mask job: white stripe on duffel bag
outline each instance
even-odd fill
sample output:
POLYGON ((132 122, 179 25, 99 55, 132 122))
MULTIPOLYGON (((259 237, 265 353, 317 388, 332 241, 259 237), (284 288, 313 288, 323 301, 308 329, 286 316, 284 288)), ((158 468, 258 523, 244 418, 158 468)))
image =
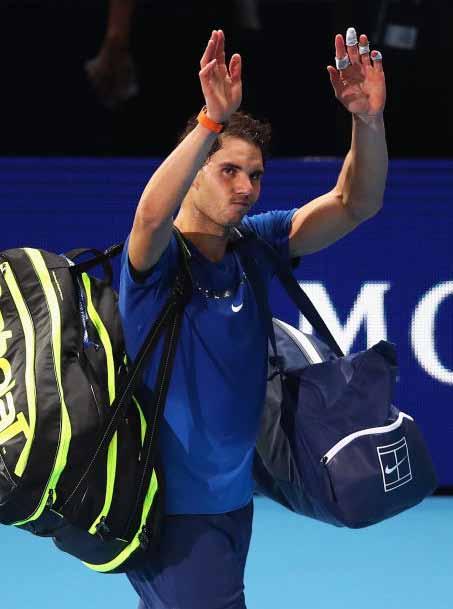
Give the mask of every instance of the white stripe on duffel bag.
POLYGON ((276 318, 273 318, 273 322, 282 329, 293 339, 296 344, 302 351, 311 364, 321 363, 323 360, 315 347, 307 335, 290 325, 276 318))

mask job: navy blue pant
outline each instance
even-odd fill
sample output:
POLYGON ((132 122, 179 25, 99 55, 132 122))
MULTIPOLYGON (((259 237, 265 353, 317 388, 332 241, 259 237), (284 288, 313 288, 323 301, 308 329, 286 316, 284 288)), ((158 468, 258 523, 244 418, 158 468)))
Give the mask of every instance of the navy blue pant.
POLYGON ((245 609, 244 588, 244 572, 251 536, 253 512, 253 501, 244 508, 223 514, 213 515, 173 515, 164 517, 160 549, 150 552, 148 562, 138 570, 132 571, 127 574, 130 581, 141 599, 139 609, 245 609))

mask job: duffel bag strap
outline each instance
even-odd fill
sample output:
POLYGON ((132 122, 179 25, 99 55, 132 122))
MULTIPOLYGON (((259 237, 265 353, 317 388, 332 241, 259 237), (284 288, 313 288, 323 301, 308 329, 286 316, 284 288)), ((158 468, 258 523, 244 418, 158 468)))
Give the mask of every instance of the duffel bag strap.
POLYGON ((241 249, 246 248, 245 241, 238 244, 237 249, 247 277, 249 278, 260 314, 266 325, 267 332, 275 358, 275 364, 280 370, 279 360, 276 343, 276 339, 272 319, 273 318, 268 301, 268 294, 256 264, 252 257, 249 256, 250 252, 244 251, 244 255, 241 257, 241 249))
MULTIPOLYGON (((309 322, 320 336, 328 345, 337 356, 342 357, 344 354, 322 318, 305 292, 301 287, 290 270, 289 265, 285 264, 279 255, 270 244, 260 237, 253 231, 249 231, 241 227, 240 230, 236 228, 235 230, 239 237, 234 243, 237 248, 239 253, 243 250, 244 254, 241 259, 242 263, 246 266, 250 256, 250 249, 247 253, 247 244, 252 243, 256 243, 260 250, 272 264, 278 278, 296 307, 309 322)), ((260 281, 253 282, 254 276, 257 277, 257 272, 250 274, 254 289, 260 290, 261 295, 257 294, 259 301, 263 300, 263 295, 264 287, 259 285, 260 281)), ((267 304, 268 315, 271 315, 267 304)), ((265 302, 268 303, 266 295, 265 302)))

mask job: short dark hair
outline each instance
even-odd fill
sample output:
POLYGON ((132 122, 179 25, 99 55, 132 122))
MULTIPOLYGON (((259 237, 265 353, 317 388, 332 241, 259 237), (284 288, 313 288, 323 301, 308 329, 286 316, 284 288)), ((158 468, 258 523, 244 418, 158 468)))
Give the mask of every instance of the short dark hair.
MULTIPOLYGON (((244 140, 258 147, 262 154, 263 162, 268 158, 269 154, 271 135, 271 126, 268 121, 256 119, 246 112, 240 111, 236 111, 231 116, 225 128, 218 138, 214 142, 208 154, 207 160, 222 147, 222 142, 225 137, 236 137, 244 140)), ((189 119, 184 129, 179 136, 177 143, 179 144, 197 125, 197 115, 193 115, 189 119)))

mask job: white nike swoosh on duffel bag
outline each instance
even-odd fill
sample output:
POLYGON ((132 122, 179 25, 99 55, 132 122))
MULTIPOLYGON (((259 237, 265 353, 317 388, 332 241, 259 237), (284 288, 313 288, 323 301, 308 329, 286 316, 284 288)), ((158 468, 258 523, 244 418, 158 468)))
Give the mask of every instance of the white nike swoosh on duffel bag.
POLYGON ((385 474, 389 475, 390 474, 400 465, 407 459, 407 456, 400 460, 402 461, 397 462, 395 466, 391 467, 391 468, 387 465, 385 469, 385 474))

